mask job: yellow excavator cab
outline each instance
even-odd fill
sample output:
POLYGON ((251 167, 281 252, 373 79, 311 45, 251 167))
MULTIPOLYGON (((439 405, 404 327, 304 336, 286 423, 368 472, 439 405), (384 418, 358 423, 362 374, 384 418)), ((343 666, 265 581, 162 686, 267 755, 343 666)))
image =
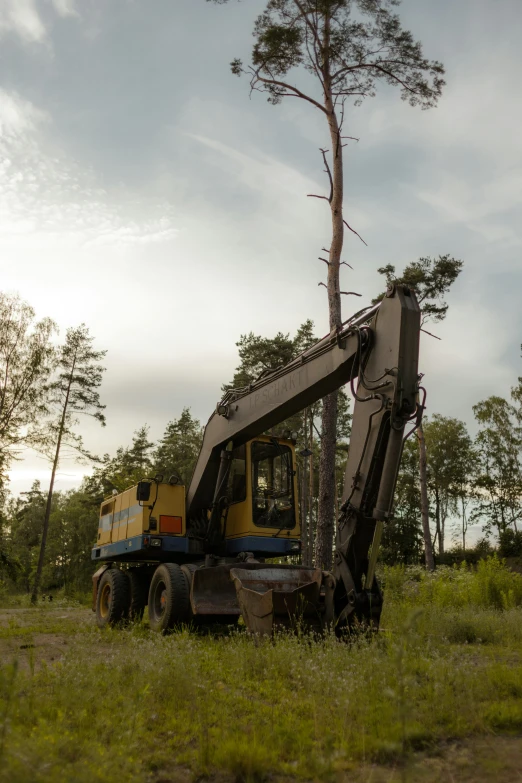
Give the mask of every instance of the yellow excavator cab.
POLYGON ((225 537, 228 541, 246 537, 284 537, 298 540, 300 535, 297 477, 294 443, 290 440, 260 436, 233 450, 226 491, 228 502, 225 537))

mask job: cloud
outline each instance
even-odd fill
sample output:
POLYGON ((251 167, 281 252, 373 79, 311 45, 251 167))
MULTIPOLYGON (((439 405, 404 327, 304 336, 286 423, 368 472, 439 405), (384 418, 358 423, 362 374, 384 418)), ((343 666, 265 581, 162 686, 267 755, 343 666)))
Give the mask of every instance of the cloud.
POLYGON ((72 16, 79 17, 79 13, 77 9, 75 0, 52 0, 52 4, 57 14, 62 17, 72 16))
POLYGON ((202 135, 188 134, 194 139, 236 164, 232 172, 241 183, 254 190, 265 192, 269 189, 273 189, 273 192, 283 192, 295 198, 300 198, 318 186, 315 182, 287 164, 273 157, 257 151, 255 155, 243 152, 220 141, 202 135))
POLYGON ((46 30, 38 12, 36 5, 35 0, 0 0, 0 36, 11 33, 16 35, 26 43, 42 43, 46 37, 46 30))
POLYGON ((510 170, 500 172, 478 187, 472 182, 448 172, 439 174, 438 179, 430 189, 421 189, 418 193, 419 198, 436 209, 445 223, 462 223, 470 230, 477 233, 489 242, 505 247, 516 246, 522 244, 522 235, 513 226, 510 212, 514 209, 519 209, 522 204, 522 167, 514 167, 510 170))
POLYGON ((10 93, 0 88, 0 139, 6 141, 21 138, 25 135, 35 131, 37 127, 47 119, 48 115, 43 111, 34 106, 31 102, 25 100, 16 93, 12 92, 10 93))
POLYGON ((112 193, 99 186, 94 172, 82 168, 74 161, 46 146, 44 127, 51 124, 50 116, 18 95, 0 89, 0 211, 2 215, 0 239, 32 244, 48 240, 63 243, 106 245, 144 244, 172 239, 176 234, 169 206, 136 197, 125 189, 112 193))
MULTIPOLYGON (((48 31, 42 19, 42 10, 44 6, 42 0, 38 5, 37 0, 0 0, 0 38, 10 34, 16 36, 25 43, 32 44, 43 44, 48 45, 48 31)), ((51 5, 55 13, 62 18, 80 16, 76 6, 76 0, 51 0, 51 5)), ((50 0, 44 0, 47 6, 50 0)))

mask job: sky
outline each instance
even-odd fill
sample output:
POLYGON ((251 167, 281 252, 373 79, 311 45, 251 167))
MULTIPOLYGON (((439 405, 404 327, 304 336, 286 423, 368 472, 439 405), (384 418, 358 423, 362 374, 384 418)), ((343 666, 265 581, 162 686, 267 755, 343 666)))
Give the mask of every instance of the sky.
MULTIPOLYGON (((294 333, 303 320, 313 319, 318 337, 328 331, 324 264, 317 259, 329 238, 328 206, 305 194, 327 192, 319 150, 329 139, 324 117, 310 105, 293 99, 274 108, 260 93, 249 96, 248 83, 230 74, 229 63, 237 55, 248 61, 253 23, 266 0, 245 0, 220 6, 200 0, 0 0, 0 265, 2 290, 18 293, 35 308, 38 318, 52 316, 64 337, 66 328, 85 322, 107 356, 101 396, 106 405, 107 427, 89 425, 83 432, 88 448, 101 454, 130 443, 134 430, 146 423, 154 440, 186 405, 205 423, 238 362, 236 343, 242 333, 294 333)), ((348 232, 345 245, 342 288, 360 292, 363 299, 343 298, 343 318, 376 295, 383 285, 377 269, 390 262, 399 270, 417 258, 448 253, 464 261, 464 270, 450 294, 447 320, 430 328, 441 340, 423 335, 420 362, 428 392, 428 412, 463 418, 474 433, 473 404, 492 394, 506 396, 522 371, 521 245, 522 167, 520 77, 522 4, 515 0, 402 0, 401 21, 422 42, 426 56, 445 63, 447 85, 437 108, 424 112, 401 101, 397 90, 384 86, 361 107, 346 110, 346 133, 359 139, 345 149, 346 217, 368 246, 348 232)), ((23 491, 37 478, 49 481, 46 462, 31 453, 11 471, 13 491, 23 491)), ((86 469, 65 461, 57 480, 59 490, 77 485, 86 469)))

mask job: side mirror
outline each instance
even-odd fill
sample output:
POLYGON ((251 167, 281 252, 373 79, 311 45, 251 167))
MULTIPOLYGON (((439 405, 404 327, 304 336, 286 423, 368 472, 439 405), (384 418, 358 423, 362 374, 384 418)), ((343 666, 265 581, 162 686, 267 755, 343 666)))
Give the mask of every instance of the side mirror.
POLYGON ((140 481, 137 486, 137 500, 140 502, 145 502, 149 500, 151 492, 151 482, 147 481, 140 481))

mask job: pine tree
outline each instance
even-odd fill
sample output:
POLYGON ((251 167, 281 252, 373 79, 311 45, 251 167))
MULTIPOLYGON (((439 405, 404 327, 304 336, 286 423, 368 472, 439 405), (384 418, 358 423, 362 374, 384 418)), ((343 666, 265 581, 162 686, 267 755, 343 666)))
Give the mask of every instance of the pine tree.
MULTIPOLYGON (((399 89, 401 98, 410 104, 425 109, 435 106, 444 86, 442 63, 424 58, 421 44, 415 41, 411 33, 402 28, 399 17, 393 10, 400 0, 268 0, 264 10, 256 20, 253 33, 254 41, 250 64, 245 67, 239 57, 231 62, 232 74, 249 78, 251 92, 265 93, 269 102, 276 105, 290 98, 302 100, 322 114, 328 131, 329 149, 320 148, 328 183, 328 195, 307 194, 328 202, 331 220, 331 235, 319 259, 326 264, 329 327, 332 332, 342 327, 341 295, 353 293, 341 290, 340 278, 345 228, 359 236, 347 221, 344 206, 344 149, 350 137, 344 128, 348 100, 357 106, 367 97, 374 97, 378 85, 385 84, 399 89)), ((338 393, 334 392, 323 400, 318 529, 315 556, 317 565, 329 569, 332 563, 335 502, 335 457, 338 393)), ((212 0, 221 4, 228 0, 212 0)))
POLYGON ((130 447, 118 447, 115 456, 111 458, 108 454, 104 455, 101 465, 97 465, 90 476, 85 479, 85 489, 92 498, 94 503, 98 504, 115 490, 120 492, 135 484, 143 478, 150 477, 154 469, 151 454, 155 444, 149 440, 149 427, 144 425, 134 432, 132 443, 130 447))
POLYGON ((163 436, 153 454, 154 471, 158 474, 162 474, 166 480, 173 475, 178 476, 186 487, 190 481, 201 446, 203 432, 200 422, 192 417, 189 408, 184 408, 179 418, 168 423, 163 436))
POLYGON ((40 551, 31 600, 36 603, 43 568, 52 504, 55 478, 63 445, 72 449, 81 457, 91 457, 83 446, 82 439, 74 430, 79 421, 78 415, 86 415, 95 419, 104 427, 105 418, 102 412, 105 406, 101 404, 98 390, 101 385, 104 369, 99 363, 105 355, 106 351, 94 351, 93 341, 86 326, 83 324, 67 331, 65 342, 59 352, 57 377, 49 386, 50 400, 48 404, 50 420, 42 440, 46 447, 46 451, 52 461, 51 476, 43 523, 40 551))

